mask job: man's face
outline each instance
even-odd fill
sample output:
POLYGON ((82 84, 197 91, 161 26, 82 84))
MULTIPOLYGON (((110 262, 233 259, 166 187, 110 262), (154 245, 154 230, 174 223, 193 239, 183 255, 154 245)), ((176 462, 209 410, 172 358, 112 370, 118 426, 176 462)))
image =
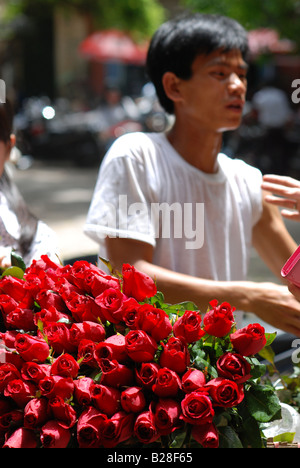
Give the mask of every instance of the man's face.
POLYGON ((219 132, 236 129, 240 124, 242 116, 243 107, 245 102, 247 86, 247 66, 243 59, 239 50, 234 50, 226 53, 219 50, 207 55, 199 55, 194 61, 192 67, 192 77, 187 80, 180 80, 180 85, 183 99, 179 104, 178 110, 184 119, 189 119, 191 125, 194 124, 202 129, 209 131, 219 132))

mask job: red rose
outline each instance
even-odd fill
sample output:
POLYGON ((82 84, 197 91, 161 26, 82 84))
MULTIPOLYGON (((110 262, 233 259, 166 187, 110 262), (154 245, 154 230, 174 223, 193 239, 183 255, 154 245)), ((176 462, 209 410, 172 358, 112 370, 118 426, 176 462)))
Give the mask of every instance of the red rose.
POLYGON ((49 418, 49 414, 50 414, 48 406, 48 400, 45 398, 34 398, 28 402, 24 409, 24 425, 25 427, 33 429, 45 423, 49 418))
POLYGON ((205 386, 205 388, 208 389, 210 397, 213 399, 214 405, 223 407, 228 408, 233 407, 239 404, 243 400, 244 396, 244 391, 242 385, 238 385, 233 381, 225 379, 220 377, 212 380, 208 382, 205 386))
POLYGON ((104 273, 100 274, 93 272, 86 275, 84 281, 85 286, 90 292, 94 298, 95 298, 101 294, 107 289, 119 289, 120 287, 119 280, 116 278, 104 273))
POLYGON ((57 358, 51 366, 51 374, 53 375, 57 375, 63 377, 67 377, 76 378, 79 370, 79 365, 75 359, 74 358, 74 357, 68 354, 63 354, 57 358))
POLYGON ((260 324, 256 323, 257 324, 251 324, 241 329, 230 335, 230 339, 233 346, 235 350, 239 353, 244 356, 249 356, 254 355, 262 350, 266 344, 265 330, 260 324))
POLYGON ((140 308, 142 307, 135 299, 130 297, 130 298, 126 299, 123 304, 123 317, 122 319, 126 326, 130 329, 138 329, 137 322, 139 315, 140 308))
MULTIPOLYGON (((10 410, 1 416, 0 417, 0 435, 2 435, 9 432, 11 428, 16 428, 22 426, 23 426, 24 418, 23 410, 19 409, 13 409, 15 410, 10 410)), ((11 399, 10 402, 12 402, 11 399)))
POLYGON ((126 346, 125 337, 120 334, 116 334, 118 335, 113 335, 105 340, 104 342, 98 343, 95 349, 95 358, 99 363, 102 359, 117 360, 120 364, 128 360, 128 356, 126 352, 126 346))
POLYGON ((59 396, 54 396, 49 402, 49 407, 54 419, 58 421, 63 428, 68 429, 74 426, 76 422, 77 418, 76 413, 72 406, 67 403, 59 396))
POLYGON ((132 436, 133 432, 134 418, 134 414, 129 414, 123 411, 121 411, 114 414, 111 418, 106 420, 100 430, 101 434, 102 441, 101 442, 104 448, 111 448, 127 440, 132 436))
POLYGON ((5 319, 7 328, 17 329, 21 329, 28 332, 37 330, 34 321, 34 315, 33 310, 19 307, 17 307, 7 314, 5 319))
POLYGON ((77 430, 77 437, 79 448, 99 448, 101 443, 101 436, 100 431, 102 427, 107 420, 107 416, 102 413, 94 407, 90 406, 82 412, 78 419, 77 430))
POLYGON ((39 383, 39 387, 41 394, 49 399, 57 395, 64 399, 70 399, 73 393, 74 389, 74 383, 72 378, 67 378, 56 375, 49 375, 42 379, 39 383))
POLYGON ((24 361, 30 361, 42 363, 48 358, 49 354, 49 347, 44 339, 33 336, 26 334, 17 334, 15 342, 15 349, 20 355, 24 361))
POLYGON ((181 403, 182 415, 179 417, 184 420, 184 421, 193 425, 199 425, 208 424, 212 423, 214 415, 214 411, 211 400, 207 394, 201 391, 195 391, 188 394, 184 398, 181 403))
POLYGON ((22 408, 35 396, 37 388, 33 383, 29 382, 25 382, 20 379, 16 379, 8 382, 8 383, 4 391, 4 397, 10 397, 16 403, 19 408, 22 408))
POLYGON ((165 311, 148 304, 144 304, 139 308, 139 312, 136 323, 137 327, 145 331, 146 333, 150 334, 155 341, 158 342, 168 337, 172 331, 172 325, 170 321, 168 316, 165 311))
POLYGON ((218 359, 217 364, 218 376, 233 380, 238 384, 241 384, 247 381, 251 376, 250 371, 251 373, 251 366, 249 362, 245 358, 238 354, 230 353, 226 353, 218 359))
POLYGON ((58 322, 60 320, 65 320, 67 324, 69 320, 70 322, 70 316, 61 312, 58 311, 54 306, 51 306, 47 309, 42 309, 38 312, 35 313, 34 320, 36 327, 38 327, 40 322, 42 323, 43 327, 47 326, 48 323, 58 322))
POLYGON ((190 358, 186 343, 179 338, 175 337, 171 337, 165 345, 162 353, 160 357, 160 363, 161 367, 167 367, 172 370, 180 374, 184 372, 189 364, 190 358))
POLYGON ((2 448, 23 448, 21 449, 36 448, 37 446, 37 441, 36 436, 34 431, 30 429, 22 427, 15 430, 5 443, 2 448))
POLYGON ((95 343, 102 342, 106 336, 104 327, 100 324, 93 322, 89 321, 85 321, 81 323, 75 323, 71 326, 70 331, 70 338, 73 344, 78 346, 82 339, 86 339, 94 341, 95 343))
POLYGON ((91 321, 99 322, 103 322, 106 320, 100 308, 92 297, 77 293, 76 291, 72 291, 69 295, 65 294, 63 296, 67 306, 70 311, 76 322, 91 321))
POLYGON ((102 313, 106 320, 112 323, 117 323, 122 321, 123 313, 123 303, 127 297, 118 289, 109 288, 111 289, 106 289, 103 293, 95 298, 96 303, 100 308, 102 313))
POLYGON ((78 347, 78 351, 77 358, 81 365, 86 365, 90 367, 97 368, 98 368, 98 364, 94 356, 96 345, 93 341, 85 339, 83 339, 80 343, 78 347))
POLYGON ((132 330, 127 334, 125 338, 126 342, 126 351, 128 355, 133 361, 138 362, 147 362, 152 361, 157 350, 157 344, 154 339, 145 332, 141 330, 132 330))
POLYGON ((99 363, 102 373, 101 384, 110 386, 116 388, 123 386, 131 386, 133 382, 133 370, 115 360, 102 359, 99 363))
POLYGON ((195 369, 189 369, 182 377, 182 389, 183 389, 185 393, 190 393, 197 390, 205 385, 206 381, 205 375, 202 371, 195 369))
POLYGON ((47 338, 50 347, 52 347, 54 351, 57 355, 64 353, 71 353, 75 352, 76 348, 70 341, 70 331, 68 327, 65 323, 48 323, 43 329, 43 333, 47 338))
POLYGON ((46 423, 41 429, 40 434, 40 439, 42 444, 44 448, 67 448, 68 445, 71 438, 71 433, 69 429, 64 428, 56 421, 51 420, 46 423))
POLYGON ((5 276, 1 279, 0 286, 0 290, 3 294, 8 296, 15 300, 18 304, 22 303, 23 304, 33 304, 33 300, 31 296, 28 292, 25 287, 25 282, 23 279, 19 279, 12 276, 5 276))
POLYGON ((181 383, 179 377, 175 372, 168 368, 160 368, 157 373, 156 380, 152 388, 154 393, 160 397, 169 398, 167 397, 172 397, 176 396, 181 387, 181 383))
POLYGON ((145 408, 146 404, 145 396, 144 395, 140 387, 130 387, 126 389, 121 393, 121 405, 123 410, 129 413, 139 413, 145 408))
POLYGON ((181 424, 179 419, 181 412, 180 404, 176 401, 168 398, 162 398, 156 403, 154 411, 154 419, 155 425, 157 429, 161 435, 167 435, 176 430, 181 424))
POLYGON ((86 406, 90 404, 91 402, 92 394, 92 390, 94 386, 94 381, 89 377, 84 377, 76 380, 74 380, 74 397, 77 402, 80 406, 86 406))
POLYGON ((203 448, 218 448, 219 446, 219 439, 218 432, 214 424, 212 423, 213 424, 203 425, 194 425, 192 428, 192 433, 191 431, 192 436, 198 443, 202 445, 203 448))
POLYGON ((138 384, 147 389, 151 390, 154 383, 155 383, 157 374, 160 367, 158 364, 149 362, 150 363, 142 363, 140 369, 136 369, 136 380, 138 384))
POLYGON ((117 412, 120 408, 120 399, 121 395, 119 391, 115 388, 110 387, 98 384, 94 384, 91 393, 91 398, 93 403, 96 408, 106 415, 111 416, 117 412))
POLYGON ((36 296, 36 301, 39 305, 41 309, 50 309, 48 308, 53 307, 59 312, 65 313, 67 312, 67 308, 65 303, 62 298, 57 292, 47 289, 42 289, 44 290, 40 290, 36 296))
POLYGON ((234 322, 234 318, 233 313, 235 309, 231 307, 230 303, 224 302, 218 306, 218 300, 210 301, 210 305, 214 308, 212 310, 208 311, 205 315, 203 320, 205 332, 213 336, 219 337, 223 337, 229 333, 234 322))
POLYGON ((144 444, 149 444, 154 442, 161 436, 157 429, 155 425, 154 418, 152 411, 146 411, 139 414, 136 419, 134 426, 134 434, 137 439, 144 444))
POLYGON ((50 372, 50 366, 48 365, 39 364, 32 362, 26 362, 22 367, 21 371, 21 375, 24 380, 31 380, 38 384, 40 380, 41 380, 47 376, 50 372))
POLYGON ((6 386, 11 380, 20 379, 21 375, 19 371, 13 364, 9 363, 5 363, 0 365, 0 393, 4 393, 3 392, 6 386))
POLYGON ((173 328, 174 335, 183 339, 188 343, 192 343, 197 341, 201 339, 206 333, 201 329, 201 323, 202 319, 199 311, 185 311, 184 315, 181 317, 174 323, 173 328))
POLYGON ((123 291, 126 296, 135 298, 139 302, 143 302, 146 298, 154 296, 157 292, 157 289, 155 283, 152 278, 145 274, 135 269, 135 267, 128 264, 123 264, 122 270, 123 282, 123 291))

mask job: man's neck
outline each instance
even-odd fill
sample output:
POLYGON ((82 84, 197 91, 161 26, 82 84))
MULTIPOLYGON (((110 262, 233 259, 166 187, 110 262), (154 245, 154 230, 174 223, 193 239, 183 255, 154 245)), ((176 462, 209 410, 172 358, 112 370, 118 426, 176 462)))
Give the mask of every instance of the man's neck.
POLYGON ((179 126, 175 123, 174 125, 167 135, 168 139, 170 143, 180 155, 183 158, 190 164, 202 171, 208 173, 215 173, 217 169, 216 161, 222 145, 222 133, 211 133, 197 129, 196 131, 179 126))

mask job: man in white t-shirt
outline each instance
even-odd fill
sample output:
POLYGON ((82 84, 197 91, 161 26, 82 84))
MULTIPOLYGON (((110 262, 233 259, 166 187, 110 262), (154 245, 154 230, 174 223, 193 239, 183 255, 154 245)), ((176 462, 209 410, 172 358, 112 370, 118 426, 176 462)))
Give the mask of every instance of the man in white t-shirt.
POLYGON ((130 263, 156 279, 159 290, 163 292, 167 301, 173 303, 189 300, 194 301, 201 310, 205 310, 212 299, 228 302, 238 310, 255 313, 263 320, 275 327, 300 336, 300 305, 286 286, 270 283, 258 283, 247 281, 247 271, 250 249, 253 244, 273 272, 280 278, 281 267, 297 246, 286 229, 277 209, 263 202, 261 187, 262 177, 259 171, 239 160, 233 160, 220 153, 223 131, 237 129, 241 121, 247 86, 247 35, 244 29, 233 20, 221 16, 198 14, 169 21, 161 26, 152 38, 147 59, 147 71, 156 89, 160 103, 168 113, 175 116, 174 126, 165 134, 137 133, 123 136, 114 143, 103 161, 85 227, 85 233, 101 245, 99 255, 106 258, 119 270, 123 263, 130 263))

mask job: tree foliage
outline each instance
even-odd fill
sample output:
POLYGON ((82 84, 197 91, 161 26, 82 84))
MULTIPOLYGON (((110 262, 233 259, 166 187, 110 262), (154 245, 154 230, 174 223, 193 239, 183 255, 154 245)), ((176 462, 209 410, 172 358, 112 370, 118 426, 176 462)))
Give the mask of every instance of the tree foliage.
POLYGON ((207 13, 217 13, 229 16, 237 20, 242 23, 244 27, 248 30, 264 27, 273 28, 278 31, 282 38, 288 38, 300 44, 299 34, 300 26, 300 4, 299 0, 241 0, 181 0, 183 5, 192 11, 199 11, 207 13))
POLYGON ((48 14, 55 8, 61 8, 67 11, 75 9, 89 15, 93 22, 93 26, 98 29, 115 28, 130 31, 139 36, 150 36, 158 26, 165 19, 165 11, 158 0, 119 0, 115 1, 107 0, 10 0, 6 2, 6 18, 11 20, 21 14, 27 14, 36 16, 48 14))

